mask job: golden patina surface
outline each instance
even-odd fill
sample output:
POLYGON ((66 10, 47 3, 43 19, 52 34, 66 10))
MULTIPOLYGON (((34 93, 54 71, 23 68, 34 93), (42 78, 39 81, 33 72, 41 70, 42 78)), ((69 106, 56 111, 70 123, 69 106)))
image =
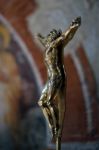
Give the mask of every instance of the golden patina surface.
POLYGON ((64 67, 63 54, 63 50, 64 48, 73 37, 79 27, 81 23, 81 19, 82 18, 78 17, 71 23, 68 29, 64 32, 63 32, 60 30, 58 30, 58 31, 54 29, 45 37, 44 37, 40 34, 39 33, 38 37, 40 41, 43 45, 45 47, 45 51, 44 56, 46 66, 48 75, 48 79, 44 88, 41 94, 41 95, 40 99, 38 103, 42 110, 49 124, 50 129, 51 127, 52 134, 56 141, 56 149, 59 150, 61 149, 61 139, 63 126, 65 111, 65 102, 66 92, 65 94, 66 88, 66 79, 67 81, 66 73, 64 67))

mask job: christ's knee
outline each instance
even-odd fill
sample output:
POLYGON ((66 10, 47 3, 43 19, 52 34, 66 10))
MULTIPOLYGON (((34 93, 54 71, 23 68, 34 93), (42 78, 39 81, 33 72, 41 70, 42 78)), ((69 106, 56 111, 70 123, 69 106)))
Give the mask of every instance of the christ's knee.
POLYGON ((42 107, 47 107, 48 105, 49 104, 45 101, 39 100, 38 103, 39 106, 42 107))
POLYGON ((39 99, 38 104, 41 108, 43 106, 43 102, 40 100, 39 99))

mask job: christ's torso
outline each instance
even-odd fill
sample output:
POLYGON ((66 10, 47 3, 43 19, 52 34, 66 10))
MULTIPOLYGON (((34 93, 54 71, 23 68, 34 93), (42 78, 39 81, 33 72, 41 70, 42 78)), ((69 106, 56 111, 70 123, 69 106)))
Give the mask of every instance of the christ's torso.
POLYGON ((62 76, 65 80, 65 72, 63 62, 63 49, 60 45, 59 47, 54 48, 56 47, 48 47, 45 51, 45 62, 47 69, 49 79, 50 78, 57 76, 62 76))

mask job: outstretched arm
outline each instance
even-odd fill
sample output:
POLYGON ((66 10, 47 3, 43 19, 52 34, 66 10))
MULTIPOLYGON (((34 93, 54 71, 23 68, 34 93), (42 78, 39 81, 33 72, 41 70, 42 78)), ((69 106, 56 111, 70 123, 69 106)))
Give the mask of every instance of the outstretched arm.
POLYGON ((45 42, 45 38, 39 33, 37 36, 42 45, 45 47, 46 43, 45 42))
POLYGON ((74 36, 77 30, 81 24, 81 18, 79 17, 75 19, 70 25, 68 29, 64 32, 63 32, 61 36, 54 41, 54 45, 57 46, 62 43, 64 47, 65 46, 68 44, 68 43, 74 36))

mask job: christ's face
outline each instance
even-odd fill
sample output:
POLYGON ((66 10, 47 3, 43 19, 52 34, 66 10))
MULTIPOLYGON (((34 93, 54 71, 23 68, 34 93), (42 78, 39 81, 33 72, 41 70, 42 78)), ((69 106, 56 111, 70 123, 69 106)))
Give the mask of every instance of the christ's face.
POLYGON ((48 44, 55 40, 59 37, 61 36, 62 32, 61 30, 56 30, 54 29, 47 35, 46 40, 46 41, 48 44))

